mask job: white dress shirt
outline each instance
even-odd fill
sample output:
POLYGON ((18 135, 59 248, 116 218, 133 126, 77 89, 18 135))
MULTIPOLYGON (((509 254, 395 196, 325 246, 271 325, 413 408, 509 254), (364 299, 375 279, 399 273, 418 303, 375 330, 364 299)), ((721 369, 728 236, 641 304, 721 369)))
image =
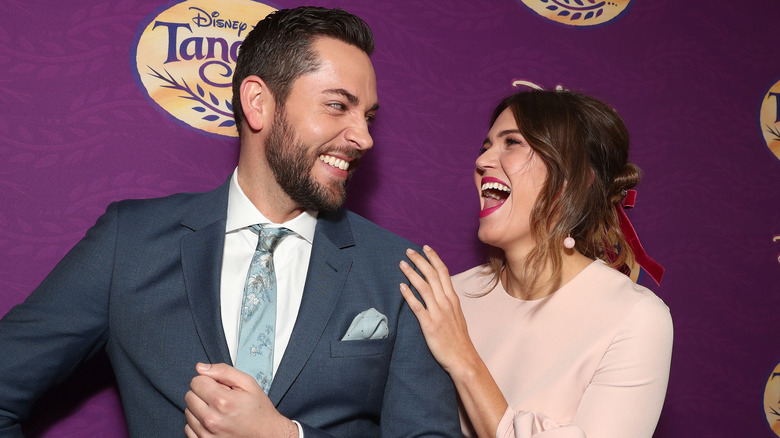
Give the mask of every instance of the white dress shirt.
POLYGON ((235 362, 238 343, 239 319, 244 287, 250 263, 255 251, 259 236, 248 227, 255 224, 266 224, 277 227, 283 226, 295 232, 283 238, 273 253, 274 267, 277 283, 277 312, 273 364, 273 371, 275 375, 290 338, 299 310, 309 262, 317 217, 316 212, 307 211, 282 224, 274 224, 262 215, 246 196, 239 185, 235 170, 230 181, 222 269, 220 298, 223 327, 231 358, 235 362))

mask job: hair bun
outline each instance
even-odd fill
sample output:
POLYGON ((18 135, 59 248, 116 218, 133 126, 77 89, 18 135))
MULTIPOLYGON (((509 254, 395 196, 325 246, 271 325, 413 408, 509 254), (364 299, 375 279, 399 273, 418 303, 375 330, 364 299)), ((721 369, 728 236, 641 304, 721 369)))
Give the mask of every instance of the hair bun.
POLYGON ((611 194, 610 203, 615 204, 621 202, 627 190, 634 188, 639 182, 641 178, 641 171, 634 163, 628 162, 619 174, 613 179, 612 186, 609 191, 611 194))

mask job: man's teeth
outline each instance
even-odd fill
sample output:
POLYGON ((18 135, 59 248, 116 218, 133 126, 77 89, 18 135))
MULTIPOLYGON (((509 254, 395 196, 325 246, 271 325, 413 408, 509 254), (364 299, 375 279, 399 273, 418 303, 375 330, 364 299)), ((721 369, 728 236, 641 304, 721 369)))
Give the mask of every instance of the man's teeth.
POLYGON ((497 182, 482 183, 481 189, 483 196, 488 196, 496 199, 500 199, 502 198, 498 195, 489 191, 489 190, 493 190, 506 192, 507 196, 512 191, 509 187, 501 183, 497 182))
POLYGON ((341 170, 347 170, 349 166, 348 162, 342 159, 337 158, 333 156, 323 154, 318 157, 323 162, 327 164, 337 168, 341 170))

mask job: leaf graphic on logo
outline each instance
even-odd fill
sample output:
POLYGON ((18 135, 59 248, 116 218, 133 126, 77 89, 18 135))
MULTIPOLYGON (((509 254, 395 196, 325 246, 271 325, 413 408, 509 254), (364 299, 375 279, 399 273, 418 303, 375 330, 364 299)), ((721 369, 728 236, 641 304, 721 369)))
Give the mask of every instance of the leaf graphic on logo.
POLYGON ((553 11, 557 10, 558 8, 558 7, 554 5, 551 5, 546 8, 547 9, 553 11))
POLYGON ((566 10, 562 10, 556 15, 561 16, 567 16, 571 13, 570 12, 566 10))
POLYGON ((188 83, 182 79, 182 83, 179 83, 166 69, 164 75, 149 67, 151 75, 161 80, 166 84, 161 87, 182 91, 186 94, 178 97, 194 101, 200 105, 191 107, 192 110, 201 113, 206 113, 202 119, 211 122, 216 122, 222 118, 229 119, 218 125, 221 127, 227 127, 235 125, 232 112, 232 106, 228 100, 224 101, 228 109, 227 111, 220 109, 220 99, 214 94, 208 91, 208 101, 206 98, 206 92, 200 84, 195 84, 195 89, 198 93, 193 92, 188 83))
POLYGON ((580 12, 576 12, 578 13, 573 14, 571 18, 569 19, 574 20, 578 19, 583 15, 580 12))
POLYGON ((771 134, 775 137, 773 141, 780 141, 780 129, 767 125, 767 132, 771 134))

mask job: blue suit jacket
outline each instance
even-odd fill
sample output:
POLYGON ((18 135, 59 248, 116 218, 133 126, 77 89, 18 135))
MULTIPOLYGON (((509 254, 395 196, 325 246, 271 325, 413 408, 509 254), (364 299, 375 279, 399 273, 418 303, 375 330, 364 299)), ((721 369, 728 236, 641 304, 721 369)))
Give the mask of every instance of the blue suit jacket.
MULTIPOLYGON (((106 212, 22 305, 15 306, 0 322, 0 436, 20 436, 18 422, 25 420, 34 401, 89 357, 105 347, 114 369, 131 436, 183 436, 185 396, 197 362, 231 363, 221 323, 219 294, 228 191, 227 183, 208 193, 175 195, 161 199, 124 201, 110 205, 106 212)), ((347 210, 319 215, 300 311, 292 335, 268 395, 283 415, 302 422, 307 438, 331 435, 341 437, 460 436, 455 395, 451 380, 430 355, 416 319, 398 292, 398 284, 405 280, 397 266, 410 243, 347 210), (340 341, 356 314, 373 307, 388 317, 389 337, 377 340, 340 341)))

